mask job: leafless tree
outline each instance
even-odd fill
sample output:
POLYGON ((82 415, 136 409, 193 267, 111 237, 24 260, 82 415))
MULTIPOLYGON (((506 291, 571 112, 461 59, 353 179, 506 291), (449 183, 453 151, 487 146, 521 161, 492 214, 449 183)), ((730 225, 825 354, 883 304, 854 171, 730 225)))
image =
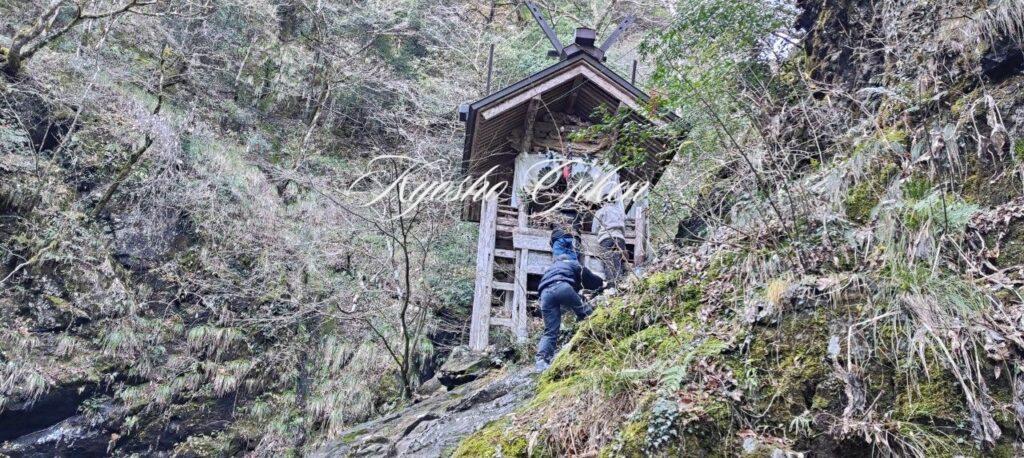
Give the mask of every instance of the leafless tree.
POLYGON ((40 13, 32 24, 16 34, 12 41, 11 47, 7 50, 2 70, 8 77, 14 77, 19 74, 25 62, 43 48, 63 36, 83 22, 116 17, 126 13, 139 12, 141 8, 156 2, 152 0, 128 0, 119 6, 103 11, 91 11, 90 9, 96 7, 95 1, 84 1, 52 0, 40 13))

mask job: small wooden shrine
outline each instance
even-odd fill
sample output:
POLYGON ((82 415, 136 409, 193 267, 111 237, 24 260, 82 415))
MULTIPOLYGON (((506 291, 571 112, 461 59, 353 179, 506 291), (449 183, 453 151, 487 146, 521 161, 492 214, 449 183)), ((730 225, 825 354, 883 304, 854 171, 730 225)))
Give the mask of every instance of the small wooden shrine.
MULTIPOLYGON (((549 219, 542 215, 548 208, 538 202, 532 202, 528 191, 536 180, 553 175, 546 163, 557 163, 562 159, 571 159, 574 165, 565 169, 565 175, 595 177, 608 172, 598 159, 611 143, 605 139, 583 141, 571 133, 591 126, 599 112, 611 113, 626 109, 630 118, 643 123, 662 124, 669 120, 652 116, 647 108, 648 96, 603 64, 604 54, 630 20, 620 26, 605 43, 597 48, 593 29, 578 28, 573 44, 563 47, 533 4, 527 4, 552 43, 558 62, 522 80, 472 103, 460 106, 460 119, 467 124, 462 168, 471 178, 487 174, 489 183, 507 182, 506 191, 495 200, 466 201, 462 219, 480 224, 477 251, 477 268, 469 344, 473 350, 482 350, 488 345, 492 327, 507 327, 520 343, 528 338, 528 317, 532 311, 536 315, 537 284, 551 261, 549 219)), ((643 262, 648 249, 648 218, 645 200, 626 203, 628 260, 633 265, 643 262)), ((639 167, 612 172, 613 180, 656 182, 670 158, 665 156, 663 143, 651 139, 643 145, 657 160, 639 167)), ((592 215, 584 213, 583 262, 600 276, 604 273, 597 255, 598 242, 591 230, 592 215)))

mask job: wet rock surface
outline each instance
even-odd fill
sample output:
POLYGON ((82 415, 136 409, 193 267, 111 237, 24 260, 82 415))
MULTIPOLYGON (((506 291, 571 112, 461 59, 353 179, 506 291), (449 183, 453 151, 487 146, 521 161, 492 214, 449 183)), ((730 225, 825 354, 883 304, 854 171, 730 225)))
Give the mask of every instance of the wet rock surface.
POLYGON ((0 444, 6 441, 11 441, 31 433, 39 431, 57 424, 63 420, 76 415, 82 402, 96 392, 96 386, 77 383, 56 388, 42 396, 34 402, 24 401, 12 403, 0 414, 0 444))
POLYGON ((343 433, 340 440, 330 443, 313 453, 313 457, 354 456, 442 456, 454 448, 460 440, 478 430, 491 421, 511 412, 532 392, 535 380, 533 372, 528 368, 485 372, 473 380, 445 391, 441 390, 399 412, 357 426, 343 433))
POLYGON ((82 414, 69 417, 49 427, 19 437, 0 446, 0 454, 7 456, 33 457, 70 456, 99 456, 107 454, 111 438, 111 434, 115 429, 110 421, 121 414, 115 407, 108 405, 102 407, 96 415, 92 416, 82 414))
POLYGON ((439 370, 437 379, 441 384, 450 389, 477 379, 485 375, 493 369, 503 366, 505 362, 513 357, 512 351, 508 349, 496 349, 492 348, 482 353, 470 351, 468 347, 462 346, 455 348, 439 370))

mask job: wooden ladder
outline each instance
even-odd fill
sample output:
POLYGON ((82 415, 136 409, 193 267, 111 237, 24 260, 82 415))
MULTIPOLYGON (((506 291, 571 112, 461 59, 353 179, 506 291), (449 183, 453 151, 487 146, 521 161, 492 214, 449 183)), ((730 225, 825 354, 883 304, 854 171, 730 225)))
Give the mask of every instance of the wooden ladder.
MULTIPOLYGON (((529 227, 526 209, 502 205, 495 199, 482 201, 482 206, 477 251, 474 299, 471 317, 469 345, 472 350, 484 350, 488 345, 492 326, 503 326, 510 329, 517 342, 524 343, 528 338, 528 320, 527 309, 530 292, 528 288, 528 275, 541 275, 552 262, 549 242, 551 233, 548 229, 529 227), (513 271, 510 278, 496 278, 495 259, 512 260, 513 271), (497 248, 499 240, 503 246, 511 245, 512 249, 497 248), (496 301, 499 307, 493 307, 496 301)), ((632 260, 634 264, 642 262, 646 253, 647 228, 644 207, 639 207, 635 218, 626 219, 626 242, 633 245, 632 260)), ((603 269, 596 255, 599 251, 599 244, 595 235, 584 233, 581 237, 584 264, 597 274, 603 276, 603 269)))
POLYGON ((475 288, 470 330, 469 347, 474 350, 483 350, 488 346, 491 326, 504 326, 510 328, 519 343, 527 341, 527 270, 522 267, 529 255, 529 250, 496 248, 500 220, 501 232, 511 238, 514 228, 526 226, 526 213, 508 206, 499 205, 497 199, 485 199, 482 204, 477 252, 475 288), (495 258, 513 259, 514 272, 512 282, 495 280, 495 258), (502 306, 497 317, 493 315, 492 303, 496 291, 502 306))

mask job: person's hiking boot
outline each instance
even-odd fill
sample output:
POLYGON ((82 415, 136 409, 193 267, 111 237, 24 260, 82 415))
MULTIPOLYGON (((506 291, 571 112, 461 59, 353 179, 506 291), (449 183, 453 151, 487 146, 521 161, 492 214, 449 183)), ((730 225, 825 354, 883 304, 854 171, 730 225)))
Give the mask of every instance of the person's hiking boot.
POLYGON ((542 372, 544 371, 550 367, 550 363, 540 359, 539 359, 535 361, 535 368, 536 372, 542 372))

